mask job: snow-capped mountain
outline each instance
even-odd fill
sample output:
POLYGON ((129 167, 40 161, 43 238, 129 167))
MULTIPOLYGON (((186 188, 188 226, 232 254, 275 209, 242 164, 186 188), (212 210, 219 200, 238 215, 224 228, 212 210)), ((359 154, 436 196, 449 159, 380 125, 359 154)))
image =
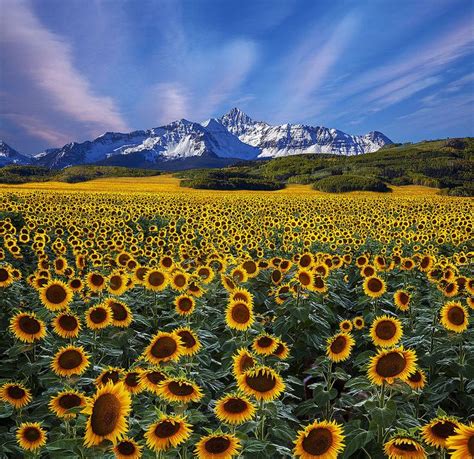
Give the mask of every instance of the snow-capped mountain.
POLYGON ((4 142, 0 140, 0 167, 10 164, 16 164, 25 165, 31 163, 31 158, 21 154, 12 148, 4 142))
POLYGON ((177 168, 186 167, 184 162, 192 159, 196 165, 196 159, 201 158, 200 164, 212 165, 212 161, 220 166, 227 161, 239 159, 249 160, 260 158, 267 158, 306 153, 327 153, 347 155, 353 155, 376 151, 384 145, 393 143, 380 132, 374 131, 363 136, 349 135, 336 129, 297 124, 271 125, 267 123, 253 120, 237 108, 233 108, 230 112, 219 118, 212 118, 201 124, 182 119, 160 127, 126 133, 108 132, 91 141, 86 141, 81 143, 73 142, 59 148, 48 149, 34 156, 35 163, 53 168, 60 168, 80 164, 102 164, 165 168, 167 163, 173 162, 178 164, 177 168))
POLYGON ((257 155, 261 158, 276 157, 306 153, 326 153, 348 155, 354 155, 376 151, 386 144, 392 143, 386 136, 379 132, 375 131, 369 133, 364 136, 349 135, 336 129, 297 124, 270 125, 264 122, 258 122, 253 120, 237 108, 233 108, 230 112, 222 117, 220 121, 228 130, 237 136, 243 142, 259 148, 261 152, 257 155))

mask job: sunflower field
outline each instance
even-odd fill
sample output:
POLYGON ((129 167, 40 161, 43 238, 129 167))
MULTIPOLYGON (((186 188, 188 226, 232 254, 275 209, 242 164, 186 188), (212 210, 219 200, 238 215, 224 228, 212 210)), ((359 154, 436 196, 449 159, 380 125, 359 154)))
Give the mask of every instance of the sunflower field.
POLYGON ((177 458, 181 459, 280 458, 324 459, 345 458, 399 459, 444 458, 465 459, 474 457, 474 360, 473 200, 415 193, 329 195, 316 192, 247 192, 225 193, 206 191, 115 192, 110 190, 32 189, 11 186, 0 189, 0 319, 2 328, 0 378, 0 458, 177 458))

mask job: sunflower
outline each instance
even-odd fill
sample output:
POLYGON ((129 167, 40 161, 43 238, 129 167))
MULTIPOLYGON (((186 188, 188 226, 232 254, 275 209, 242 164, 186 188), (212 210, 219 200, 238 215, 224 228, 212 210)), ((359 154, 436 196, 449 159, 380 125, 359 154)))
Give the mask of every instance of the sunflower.
POLYGON ((195 454, 198 459, 231 459, 239 454, 241 447, 239 439, 235 435, 218 432, 202 437, 196 445, 195 454))
POLYGON ((415 439, 403 436, 395 436, 384 444, 384 451, 389 459, 423 459, 427 457, 426 453, 422 445, 415 439))
POLYGON ((110 381, 114 384, 118 383, 125 372, 122 368, 114 367, 109 366, 102 371, 100 375, 96 378, 95 383, 98 387, 100 387, 106 384, 110 381))
POLYGON ((65 309, 73 298, 73 293, 69 286, 63 282, 59 280, 51 280, 46 283, 44 287, 40 289, 40 298, 45 307, 52 311, 56 311, 58 310, 65 309))
POLYGON ((266 366, 260 366, 258 367, 252 368, 239 375, 237 381, 239 389, 247 395, 255 397, 257 400, 270 401, 276 399, 285 390, 285 385, 280 375, 270 368, 266 366))
POLYGON ((16 338, 23 342, 32 343, 42 339, 46 334, 46 329, 43 321, 39 320, 34 313, 18 313, 11 318, 10 323, 10 329, 16 338))
POLYGON ((452 331, 457 333, 461 333, 465 331, 468 327, 469 321, 469 317, 467 309, 459 302, 448 302, 442 307, 441 312, 441 323, 447 330, 452 331))
POLYGON ((353 327, 353 325, 351 321, 349 320, 344 320, 340 322, 339 327, 342 332, 347 332, 345 333, 352 331, 353 327))
POLYGON ((139 375, 140 384, 144 387, 143 388, 153 393, 158 394, 159 384, 168 378, 168 375, 163 371, 158 368, 150 368, 152 369, 142 370, 139 375))
POLYGON ((112 315, 112 319, 111 324, 118 327, 125 328, 129 326, 133 320, 133 316, 130 309, 126 303, 109 298, 104 301, 104 304, 110 308, 112 315))
POLYGON ((326 353, 329 359, 334 362, 340 362, 348 359, 351 353, 352 349, 355 344, 355 341, 351 334, 342 332, 337 334, 332 337, 328 338, 327 343, 326 353))
POLYGON ((28 404, 32 399, 31 392, 24 385, 17 383, 6 383, 1 386, 0 391, 0 399, 4 402, 8 403, 16 408, 22 408, 28 404))
POLYGON ((172 447, 176 447, 188 440, 192 432, 191 425, 186 422, 186 418, 181 416, 176 416, 162 415, 157 422, 154 423, 149 426, 145 434, 146 443, 149 448, 156 452, 164 451, 172 447))
POLYGON ((65 390, 60 392, 55 396, 51 400, 49 405, 50 410, 57 416, 61 418, 70 419, 76 417, 76 413, 69 411, 72 409, 80 407, 84 407, 86 405, 87 399, 82 393, 76 390, 65 390))
POLYGON ((115 384, 111 381, 98 389, 93 397, 87 401, 86 407, 84 408, 83 413, 89 415, 87 422, 84 443, 88 447, 98 445, 104 440, 109 440, 114 444, 123 437, 127 431, 128 427, 127 417, 131 409, 131 398, 130 394, 125 388, 122 383, 115 384))
POLYGON ((448 438, 455 434, 455 429, 460 427, 459 422, 454 418, 445 416, 441 416, 433 419, 421 428, 421 434, 425 442, 429 445, 438 448, 446 448, 448 438))
POLYGON ((295 443, 294 453, 295 457, 299 457, 303 459, 336 459, 344 448, 344 438, 342 426, 333 421, 315 421, 302 430, 298 431, 295 443))
POLYGON ((176 312, 180 315, 184 316, 192 314, 195 308, 195 299, 188 295, 181 295, 177 297, 176 298, 174 302, 176 312))
POLYGON ((141 375, 143 370, 139 368, 135 368, 137 369, 127 371, 122 381, 125 387, 130 393, 135 394, 142 392, 145 388, 141 379, 141 375))
POLYGON ((235 300, 231 301, 227 308, 226 313, 226 322, 228 327, 234 329, 241 331, 244 331, 251 327, 254 321, 253 307, 249 304, 243 301, 235 300))
POLYGON ((402 324, 398 319, 385 315, 378 317, 376 317, 371 326, 370 331, 370 335, 374 345, 384 347, 390 347, 396 345, 400 340, 403 334, 402 324))
POLYGON ((174 333, 158 332, 152 339, 150 343, 144 352, 145 359, 152 364, 160 364, 161 362, 174 361, 178 360, 183 354, 183 345, 180 337, 174 333))
POLYGON ((184 403, 199 401, 203 396, 201 389, 197 384, 185 378, 170 377, 159 383, 157 393, 164 399, 169 402, 184 403))
POLYGON ((29 422, 20 424, 20 425, 16 432, 17 441, 21 448, 27 451, 35 451, 40 448, 46 444, 46 431, 42 428, 40 423, 31 423, 29 422))
POLYGON ((57 375, 67 377, 74 375, 81 375, 87 368, 89 364, 89 357, 85 352, 82 346, 81 347, 69 346, 61 347, 53 358, 51 365, 52 369, 57 375))
POLYGON ((105 303, 90 307, 87 311, 85 315, 86 319, 86 323, 89 328, 93 330, 100 330, 105 328, 112 324, 112 312, 110 308, 105 303))
POLYGON ((12 284, 14 282, 14 278, 11 271, 10 267, 6 266, 0 266, 0 288, 5 288, 12 284))
POLYGON ((468 425, 461 424, 455 431, 454 435, 449 437, 447 441, 447 448, 452 451, 450 453, 451 455, 451 459, 461 459, 474 458, 474 423, 472 422, 468 425))
POLYGON ((242 267, 246 272, 249 278, 252 278, 257 276, 259 272, 259 268, 256 262, 252 260, 247 260, 241 264, 242 267))
POLYGON ((363 285, 363 289, 366 295, 372 298, 377 298, 381 296, 385 293, 386 289, 386 285, 384 280, 376 276, 374 276, 365 278, 363 285))
POLYGON ((181 340, 182 346, 182 354, 192 356, 199 352, 201 348, 201 344, 197 335, 191 328, 187 327, 180 327, 172 332, 178 335, 181 340))
POLYGON ((289 355, 289 349, 287 344, 283 341, 279 339, 277 339, 277 347, 273 353, 271 355, 275 356, 280 359, 283 360, 287 359, 289 355))
POLYGON ((108 284, 107 287, 108 291, 112 294, 118 296, 122 295, 127 289, 128 276, 124 275, 119 272, 114 272, 109 275, 107 279, 108 284))
POLYGON ((160 270, 154 269, 149 269, 146 273, 143 281, 146 288, 153 291, 158 292, 164 290, 167 286, 168 282, 168 278, 166 273, 160 270))
POLYGON ((187 289, 189 280, 189 276, 185 273, 180 271, 177 271, 172 274, 170 281, 170 283, 173 289, 177 291, 183 291, 187 289))
POLYGON ((249 277, 246 271, 242 268, 237 267, 231 271, 230 275, 234 282, 238 284, 241 283, 245 283, 248 279, 249 277))
POLYGON ((63 338, 76 338, 79 334, 81 327, 80 323, 79 318, 70 312, 66 312, 58 315, 53 319, 53 329, 56 334, 63 338))
POLYGON ((77 292, 83 289, 83 283, 81 279, 79 278, 74 278, 70 280, 68 284, 69 288, 74 292, 77 292))
POLYGON ((381 385, 385 382, 392 384, 396 378, 406 381, 411 374, 415 372, 416 368, 416 362, 417 358, 415 352, 412 350, 404 350, 402 346, 397 348, 389 349, 380 349, 375 357, 371 357, 368 369, 368 377, 373 384, 381 385))
POLYGON ((407 291, 403 290, 397 290, 394 294, 394 301, 395 305, 399 310, 403 311, 407 311, 409 308, 410 301, 411 297, 409 293, 407 291))
POLYGON ((245 348, 240 348, 237 352, 233 357, 233 373, 236 378, 242 374, 249 369, 255 366, 256 360, 255 356, 245 348))
POLYGON ((301 287, 310 289, 313 283, 314 279, 314 273, 305 269, 302 269, 297 272, 296 277, 297 280, 301 286, 301 287))
POLYGON ((405 382, 414 390, 421 389, 425 386, 426 382, 426 376, 423 370, 419 369, 415 369, 414 373, 410 374, 405 382))
POLYGON ((254 339, 252 346, 255 352, 260 355, 270 355, 274 353, 278 346, 278 340, 274 337, 270 335, 265 334, 261 334, 254 339))
POLYGON ((215 414, 220 421, 228 424, 237 425, 241 424, 250 420, 254 417, 256 411, 254 404, 245 396, 234 394, 229 394, 217 400, 215 408, 215 414))
POLYGON ((140 459, 142 455, 142 447, 134 440, 128 437, 125 437, 115 445, 112 449, 116 459, 140 459))
POLYGON ((99 273, 95 272, 91 272, 87 275, 86 280, 86 282, 88 287, 92 292, 96 292, 96 293, 100 292, 106 288, 106 277, 99 273))
POLYGON ((360 330, 364 328, 365 326, 365 322, 363 317, 362 316, 358 316, 353 319, 353 324, 355 329, 360 330))

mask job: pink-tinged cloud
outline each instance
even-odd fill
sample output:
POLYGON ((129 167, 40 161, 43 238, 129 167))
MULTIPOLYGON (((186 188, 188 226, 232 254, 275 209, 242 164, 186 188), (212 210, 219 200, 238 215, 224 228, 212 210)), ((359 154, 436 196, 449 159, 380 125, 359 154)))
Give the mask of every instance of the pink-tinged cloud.
MULTIPOLYGON (((112 98, 96 94, 87 78, 74 66, 72 49, 60 36, 47 29, 38 19, 27 2, 21 0, 5 2, 2 9, 3 16, 0 34, 0 45, 4 54, 9 56, 10 75, 17 74, 24 80, 33 82, 38 92, 38 97, 49 102, 48 108, 64 115, 72 121, 82 123, 83 130, 87 135, 94 136, 106 130, 125 131, 129 129, 112 98)), ((46 133, 41 134, 41 129, 30 128, 40 139, 61 139, 61 134, 51 134, 62 129, 52 126, 48 128, 44 126, 46 133)), ((20 119, 26 120, 26 113, 22 113, 20 119)))

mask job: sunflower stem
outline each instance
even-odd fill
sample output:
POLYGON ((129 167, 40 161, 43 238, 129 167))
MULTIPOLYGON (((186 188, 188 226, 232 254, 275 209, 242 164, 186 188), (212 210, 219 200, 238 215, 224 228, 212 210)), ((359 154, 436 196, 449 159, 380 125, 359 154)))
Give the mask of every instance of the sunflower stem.
POLYGON ((265 419, 264 402, 262 398, 259 403, 259 424, 257 428, 256 434, 256 438, 262 440, 263 442, 265 435, 265 419))
POLYGON ((327 375, 327 388, 329 400, 326 403, 326 419, 331 420, 332 418, 331 402, 329 394, 332 388, 333 383, 332 380, 332 366, 333 362, 329 360, 329 363, 327 375))
POLYGON ((460 386, 459 388, 461 393, 465 392, 464 391, 464 377, 463 373, 464 359, 464 354, 463 339, 462 336, 459 345, 459 361, 460 369, 459 374, 460 382, 460 386))
MULTIPOLYGON (((430 352, 429 355, 433 357, 434 341, 434 337, 436 329, 437 310, 438 309, 434 308, 433 318, 431 330, 430 348, 430 352)), ((433 374, 433 366, 431 362, 430 364, 429 372, 429 376, 430 382, 431 382, 433 374)))

